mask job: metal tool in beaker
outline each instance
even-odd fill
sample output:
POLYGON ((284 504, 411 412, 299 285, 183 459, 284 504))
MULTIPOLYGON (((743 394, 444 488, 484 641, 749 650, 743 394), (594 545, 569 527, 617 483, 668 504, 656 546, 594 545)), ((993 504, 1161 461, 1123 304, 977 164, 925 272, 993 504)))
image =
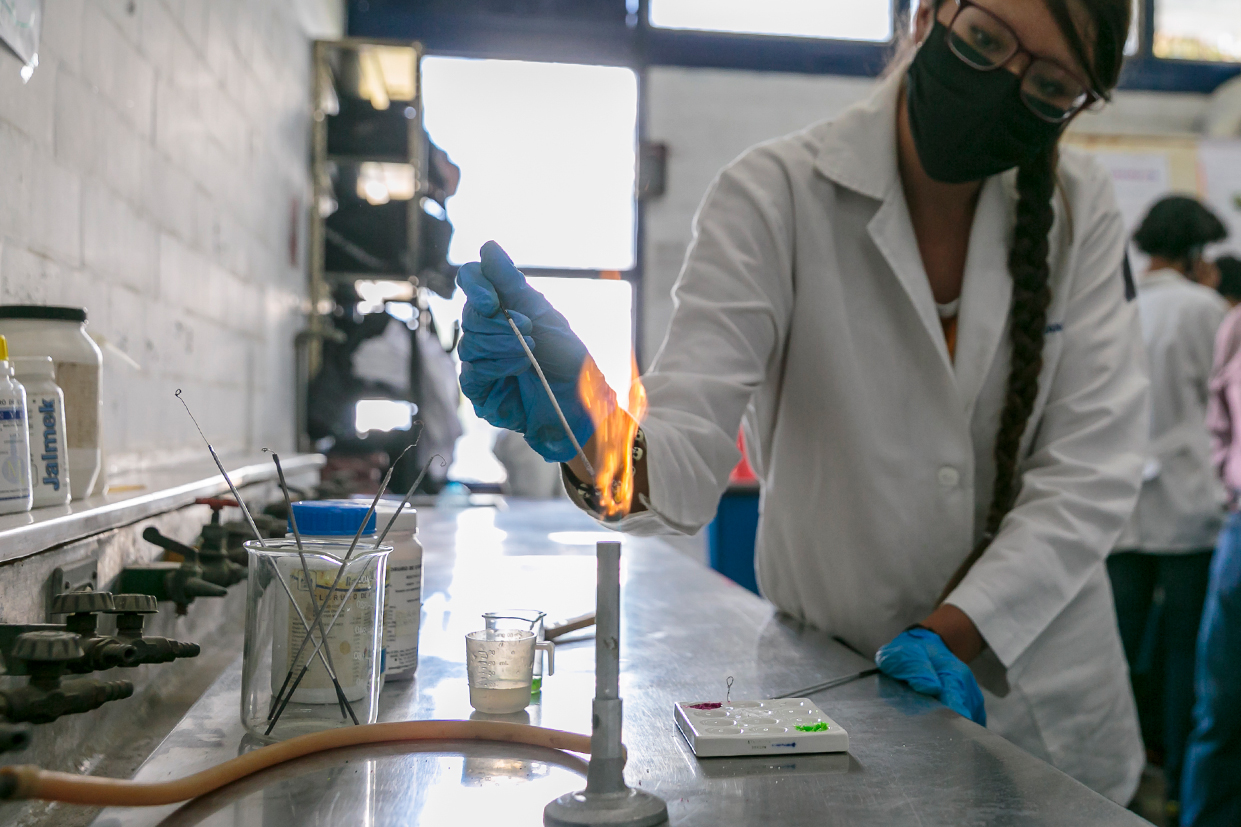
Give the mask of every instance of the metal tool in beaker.
POLYGON ((554 643, 536 640, 535 632, 520 629, 498 630, 485 629, 466 634, 467 675, 469 684, 471 705, 480 712, 492 714, 507 714, 521 711, 530 704, 533 664, 536 651, 546 651, 548 656, 548 675, 554 674, 554 643))
MULTIPOLYGON (((506 611, 486 612, 482 616, 487 630, 515 629, 535 632, 536 642, 545 642, 544 620, 547 613, 537 610, 504 610, 506 611)), ((536 649, 533 666, 531 689, 532 694, 538 694, 541 690, 543 671, 543 650, 536 649)))
POLYGON ((250 562, 242 687, 242 719, 249 732, 271 741, 332 727, 377 721, 384 579, 390 546, 362 549, 341 565, 350 543, 304 540, 300 549, 291 539, 267 540, 264 547, 253 541, 245 543, 250 562), (285 675, 305 668, 305 675, 293 690, 280 695, 285 675), (287 706, 276 727, 269 724, 277 706, 287 706), (338 708, 347 702, 354 715, 346 715, 338 708))

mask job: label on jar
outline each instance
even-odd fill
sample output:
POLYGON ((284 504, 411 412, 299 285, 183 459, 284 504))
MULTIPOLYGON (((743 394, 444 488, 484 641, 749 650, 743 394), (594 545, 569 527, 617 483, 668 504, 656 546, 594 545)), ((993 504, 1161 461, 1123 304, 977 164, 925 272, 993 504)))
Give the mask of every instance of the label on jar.
POLYGON ((37 386, 28 386, 27 407, 30 441, 31 470, 35 506, 66 502, 68 498, 68 476, 65 455, 64 413, 59 394, 42 394, 37 386))
MULTIPOLYGON (((347 573, 340 580, 321 616, 322 624, 326 628, 330 660, 346 698, 351 701, 362 698, 368 691, 374 667, 372 653, 376 635, 375 586, 373 567, 360 575, 347 573)), ((285 645, 273 652, 273 684, 279 684, 288 666, 276 663, 278 650, 283 649, 283 660, 299 650, 306 635, 302 617, 308 624, 313 621, 316 609, 328 595, 337 572, 336 568, 311 568, 309 584, 299 566, 285 574, 298 608, 289 605, 276 633, 285 645)), ((320 657, 314 653, 319 635, 316 625, 314 640, 304 648, 294 668, 297 673, 313 655, 310 666, 291 700, 306 703, 334 703, 336 699, 333 683, 320 657)))
POLYGON ((66 427, 65 444, 68 449, 99 449, 99 366, 75 362, 55 362, 55 374, 57 383, 62 390, 65 401, 66 427))
POLYGON ((419 625, 421 606, 420 599, 422 568, 421 559, 407 564, 394 563, 389 561, 384 606, 384 627, 385 673, 389 676, 395 676, 410 672, 417 667, 419 625))
POLYGON ((29 446, 25 410, 20 398, 0 398, 0 501, 19 500, 29 500, 31 495, 29 463, 29 446))

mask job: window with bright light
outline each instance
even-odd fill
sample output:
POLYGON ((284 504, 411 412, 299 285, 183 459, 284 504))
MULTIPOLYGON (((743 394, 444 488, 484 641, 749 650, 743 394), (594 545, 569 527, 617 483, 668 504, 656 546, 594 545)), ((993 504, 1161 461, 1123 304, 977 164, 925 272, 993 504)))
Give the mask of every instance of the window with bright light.
POLYGON ((1156 0, 1153 54, 1160 58, 1218 62, 1241 62, 1241 8, 1235 0, 1156 0))
POLYGON ((372 431, 408 431, 412 426, 415 407, 411 402, 386 399, 362 399, 355 403, 355 429, 360 436, 372 431))
POLYGON ((878 42, 888 42, 893 36, 892 6, 890 0, 774 0, 649 0, 649 19, 652 26, 663 28, 878 42))
POLYGON ((635 265, 635 190, 637 75, 625 68, 513 61, 428 57, 422 61, 424 123, 431 138, 462 169, 459 189, 446 205, 454 230, 448 258, 455 265, 478 259, 480 245, 492 238, 501 244, 519 266, 573 269, 628 270, 635 265))
POLYGON ((627 403, 633 363, 632 314, 632 287, 628 282, 617 280, 541 277, 531 277, 528 283, 546 296, 549 302, 566 318, 574 332, 582 341, 623 406, 627 403))

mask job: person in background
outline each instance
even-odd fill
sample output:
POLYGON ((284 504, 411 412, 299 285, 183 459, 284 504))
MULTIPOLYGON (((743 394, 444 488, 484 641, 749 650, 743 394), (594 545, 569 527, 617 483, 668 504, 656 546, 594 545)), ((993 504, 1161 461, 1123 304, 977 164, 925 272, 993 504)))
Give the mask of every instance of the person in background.
POLYGON ((1233 256, 1219 256, 1214 263, 1220 275, 1217 290, 1232 307, 1236 307, 1241 301, 1241 260, 1233 256))
POLYGON ((1193 701, 1194 645, 1206 590, 1211 554, 1223 519, 1223 495, 1210 460, 1210 445, 1205 419, 1215 334, 1229 307, 1214 289, 1218 271, 1201 256, 1204 245, 1224 239, 1227 231, 1215 215, 1195 199, 1173 195, 1154 204, 1133 237, 1138 249, 1151 256, 1149 269, 1139 282, 1137 299, 1151 382, 1151 443, 1137 506, 1108 563, 1120 632, 1131 674, 1145 742, 1153 755, 1163 752, 1169 814, 1175 814, 1184 748, 1190 730, 1193 701))
MULTIPOLYGON (((1207 423, 1212 439, 1212 459, 1228 493, 1229 515, 1216 545, 1196 649, 1194 726, 1186 748, 1182 787, 1181 824, 1187 827, 1222 827, 1241 824, 1241 496, 1241 308, 1235 307, 1223 320, 1216 338, 1214 366, 1210 381, 1207 423)), ((1221 291, 1241 266, 1235 259, 1221 264, 1221 291)))

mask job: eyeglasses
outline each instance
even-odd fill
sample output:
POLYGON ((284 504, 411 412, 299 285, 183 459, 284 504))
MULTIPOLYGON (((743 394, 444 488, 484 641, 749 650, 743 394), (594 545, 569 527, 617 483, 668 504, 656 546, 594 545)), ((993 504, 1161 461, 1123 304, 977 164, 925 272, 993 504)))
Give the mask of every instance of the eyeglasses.
POLYGON ((1030 60, 1020 76, 1020 97, 1028 108, 1038 117, 1047 122, 1058 123, 1066 121, 1082 109, 1100 100, 1100 96, 1075 74, 1049 58, 1037 56, 1024 48, 1008 24, 970 0, 956 0, 958 7, 948 27, 947 42, 952 52, 966 64, 980 71, 990 71, 1000 69, 1017 55, 1026 55, 1030 60))

